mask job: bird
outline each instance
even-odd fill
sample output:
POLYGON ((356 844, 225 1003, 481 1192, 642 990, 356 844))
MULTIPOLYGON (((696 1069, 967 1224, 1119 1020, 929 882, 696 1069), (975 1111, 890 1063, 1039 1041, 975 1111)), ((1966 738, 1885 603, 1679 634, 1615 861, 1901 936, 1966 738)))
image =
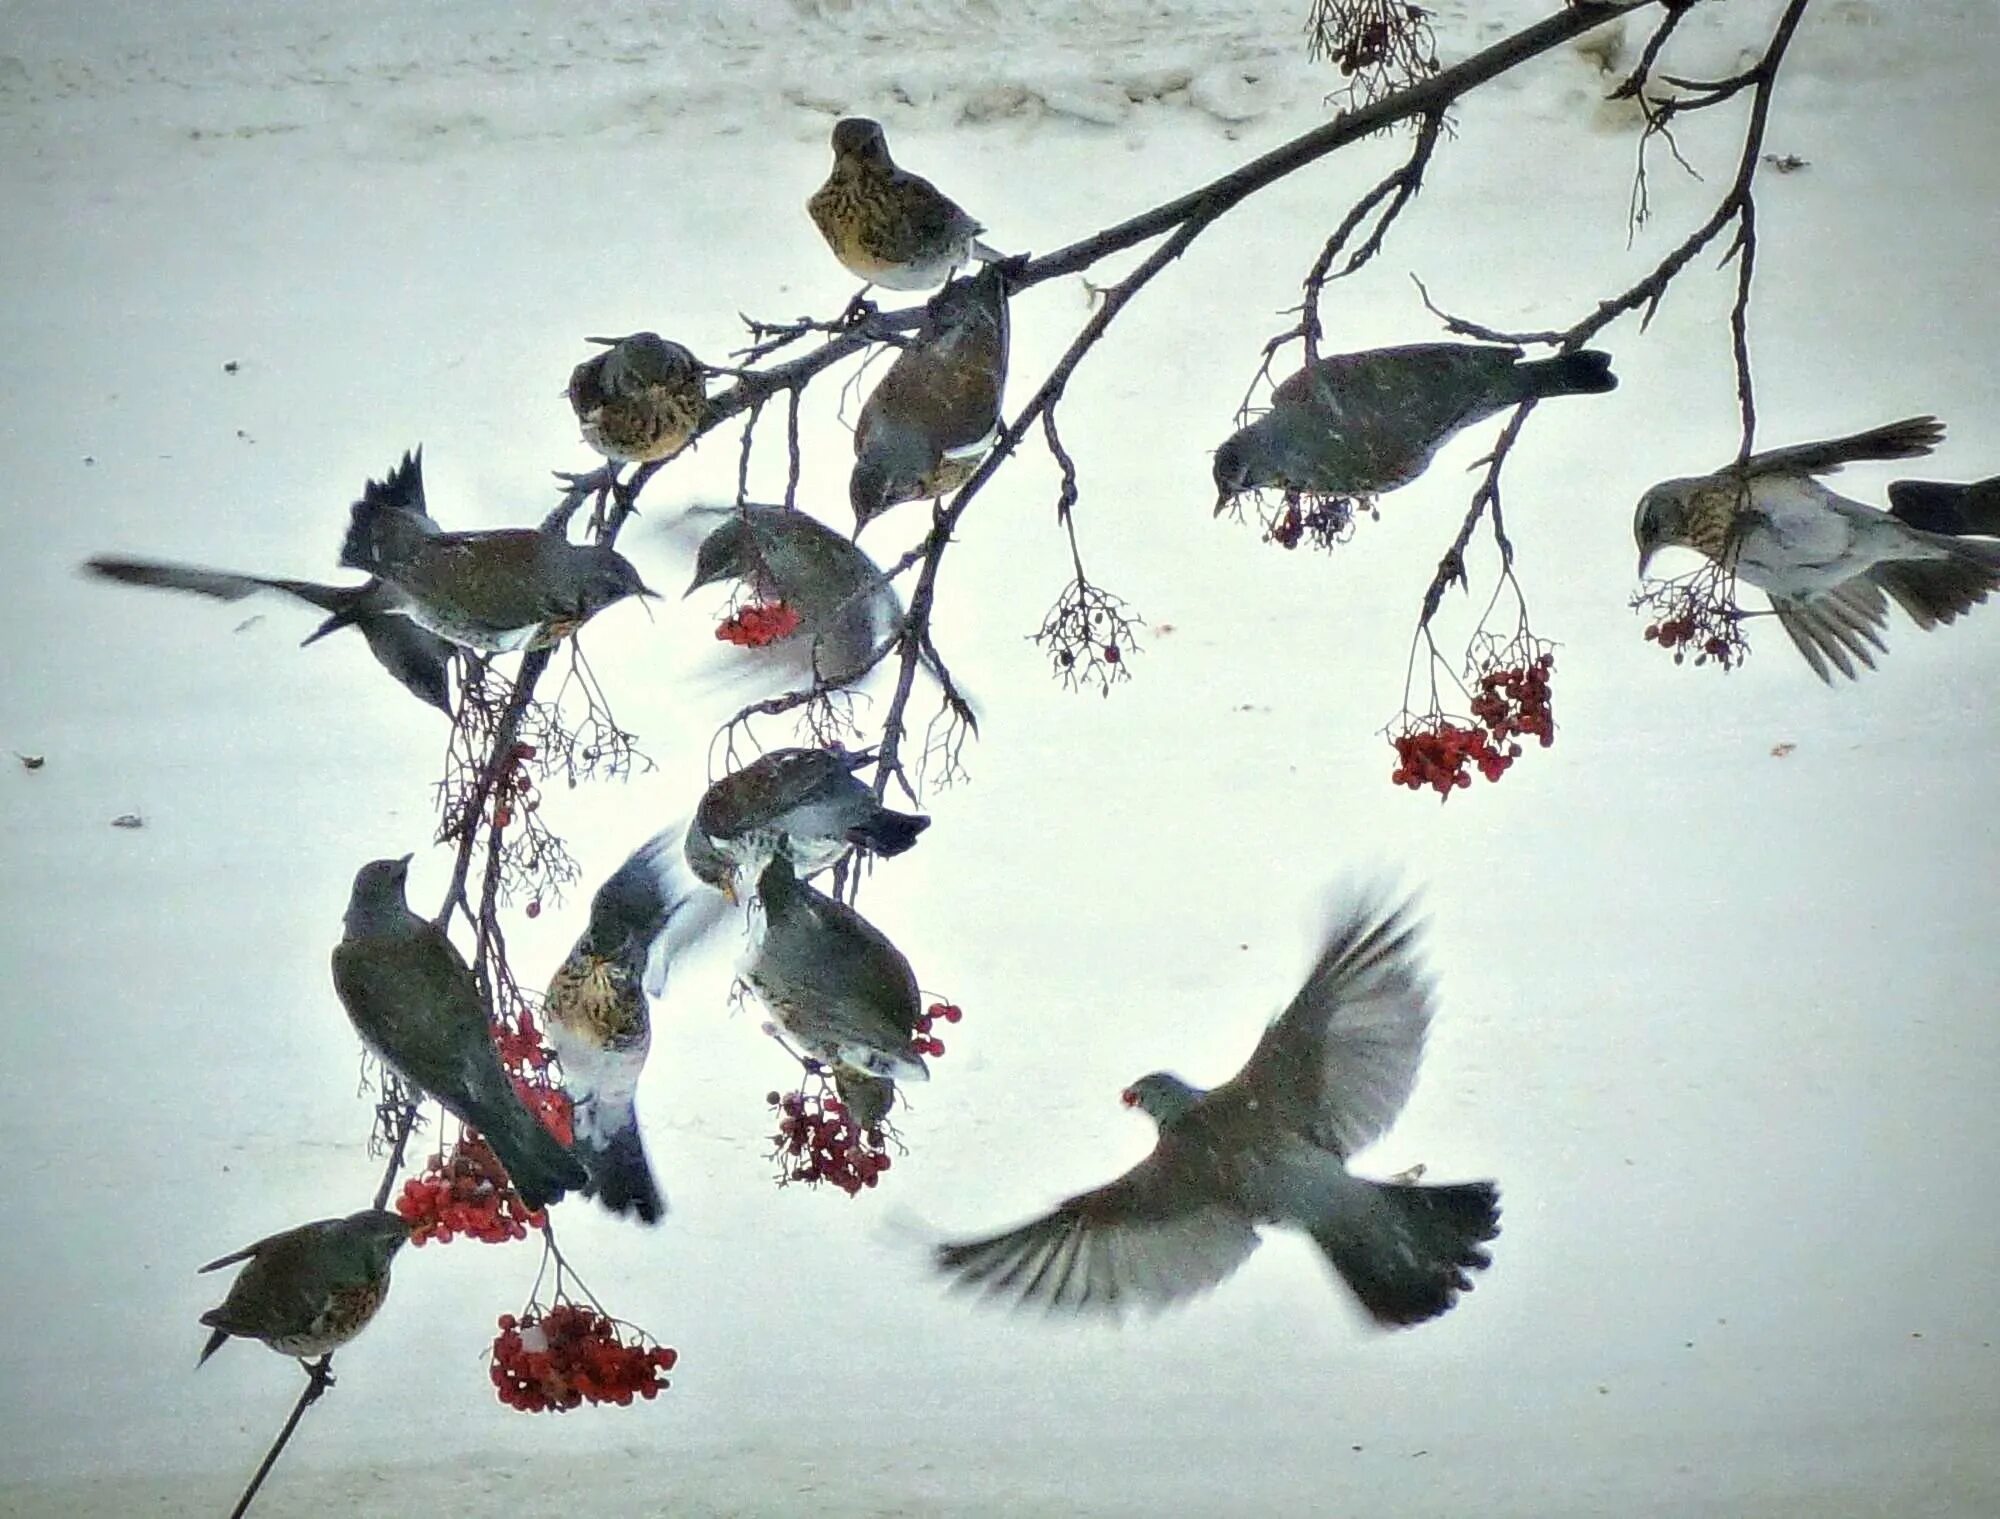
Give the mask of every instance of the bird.
POLYGON ((834 125, 831 140, 834 162, 828 178, 806 203, 810 216, 840 263, 864 282, 901 292, 935 289, 973 257, 990 260, 1001 257, 977 239, 984 228, 928 180, 898 167, 891 157, 881 125, 867 118, 844 118, 834 125))
POLYGON ((952 281, 931 301, 923 328, 898 357, 864 404, 854 434, 855 461, 848 492, 858 531, 887 508, 908 500, 939 497, 965 484, 997 438, 1009 348, 1008 301, 1003 266, 988 265, 975 275, 952 281))
POLYGON ((811 747, 772 750, 711 784, 699 803, 684 839, 685 860, 697 876, 733 903, 757 882, 773 853, 782 843, 796 872, 807 877, 836 863, 858 847, 891 858, 913 847, 931 819, 888 808, 853 772, 874 757, 811 747))
POLYGON ((411 1224, 394 1212, 370 1208, 342 1218, 321 1219, 271 1235, 199 1267, 205 1273, 244 1261, 221 1305, 201 1315, 199 1322, 213 1330, 196 1364, 203 1365, 230 1337, 254 1338, 279 1353, 304 1359, 324 1356, 353 1339, 370 1322, 386 1298, 393 1258, 410 1236, 411 1224))
POLYGON ((115 556, 94 556, 83 567, 92 575, 122 584, 189 592, 232 603, 261 591, 282 593, 332 614, 301 644, 306 646, 344 625, 360 630, 377 662, 415 697, 450 717, 452 713, 448 675, 454 646, 394 610, 400 599, 375 578, 351 587, 245 574, 173 562, 115 556))
POLYGON ((1912 480, 1892 481, 1888 488, 1891 515, 1913 527, 1949 536, 2000 536, 2000 475, 1980 481, 1966 484, 1912 480))
POLYGON ((669 829, 643 843, 593 894, 587 927, 551 979, 542 1005, 548 1033, 562 1069, 562 1088, 571 1099, 576 1152, 589 1174, 589 1190, 612 1214, 632 1213, 648 1225, 660 1219, 667 1207, 649 1163, 635 1116, 636 1088, 649 1053, 651 1029, 646 973, 654 946, 689 899, 666 871, 678 833, 669 829))
POLYGON ((1499 1193, 1492 1181, 1442 1185, 1371 1181, 1348 1172, 1349 1158, 1388 1129, 1413 1088, 1436 998, 1421 964, 1421 930, 1409 901, 1394 905, 1380 892, 1363 892, 1336 903, 1314 966, 1290 1005, 1272 1021, 1235 1077, 1207 1091, 1165 1071, 1145 1075, 1123 1091, 1121 1100, 1152 1118, 1160 1130, 1154 1151, 1118 1179, 1070 1198, 1040 1218, 1003 1232, 934 1246, 934 1265, 961 1288, 1046 1309, 1119 1315, 1128 1308, 1161 1309, 1211 1289, 1233 1273, 1257 1247, 1263 1226, 1302 1229, 1377 1325, 1402 1328, 1445 1313, 1491 1259, 1484 1246, 1498 1235, 1499 1193))
POLYGON ((442 928, 410 911, 405 897, 410 856, 367 862, 356 874, 344 920, 345 934, 331 954, 335 989, 359 1037, 384 1063, 485 1138, 529 1210, 537 1210, 588 1183, 586 1169, 538 1120, 519 1097, 493 1043, 486 1008, 472 971, 442 928))
POLYGON ((1432 343, 1327 356, 1310 363, 1277 387, 1269 410, 1228 438, 1213 457, 1218 513, 1240 492, 1268 487, 1331 496, 1374 496, 1410 483, 1422 474, 1439 448, 1459 430, 1514 404, 1553 396, 1607 392, 1617 387, 1607 352, 1583 350, 1527 361, 1519 348, 1474 344, 1432 343))
POLYGON ((1817 479, 1853 462, 1928 455, 1944 435, 1941 422, 1925 414, 1845 437, 1766 451, 1707 475, 1666 480, 1645 491, 1634 515, 1641 580, 1659 549, 1671 545, 1690 547, 1767 594, 1775 615, 1814 673, 1830 685, 1833 671, 1857 679, 1856 662, 1872 670, 1887 622, 1886 592, 1923 629, 1953 621, 2000 585, 2000 544, 1944 536, 1834 492, 1817 479))
POLYGON ((751 503, 738 507, 692 507, 689 520, 722 517, 698 545, 694 575, 684 595, 726 580, 736 580, 765 601, 782 601, 801 617, 801 634, 810 640, 814 677, 828 686, 845 686, 863 677, 903 625, 903 605, 893 586, 867 553, 808 513, 781 506, 751 503))
POLYGON ((907 958, 875 927, 854 910, 797 879, 787 848, 781 843, 759 877, 757 902, 762 925, 742 976, 808 1056, 834 1069, 892 1081, 929 1081, 928 1066, 912 1048, 922 997, 907 958))
POLYGON ((642 462, 668 458, 686 446, 699 427, 706 410, 705 368, 689 349, 647 330, 618 338, 588 338, 605 348, 573 368, 567 392, 581 428, 583 441, 613 463, 642 462))
POLYGON ((571 543, 560 529, 508 529, 443 532, 426 511, 419 449, 383 482, 372 482, 354 506, 340 556, 341 565, 364 571, 380 581, 402 615, 452 643, 486 654, 546 647, 569 635, 595 614, 629 595, 653 596, 630 561, 609 546, 571 543))

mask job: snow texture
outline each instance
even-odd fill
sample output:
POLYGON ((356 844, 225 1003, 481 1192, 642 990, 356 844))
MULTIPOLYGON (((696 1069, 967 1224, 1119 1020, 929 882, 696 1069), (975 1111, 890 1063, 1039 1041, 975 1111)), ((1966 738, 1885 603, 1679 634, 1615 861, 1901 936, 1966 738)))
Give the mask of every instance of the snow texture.
MULTIPOLYGON (((863 1200, 772 1189, 762 1095, 787 1069, 750 1014, 726 1011, 730 943, 675 969, 638 1104, 673 1213, 650 1233, 573 1202, 560 1210, 566 1248, 607 1303, 683 1352, 673 1389, 652 1406, 528 1420, 493 1401, 484 1348, 533 1275, 533 1247, 406 1251, 392 1296, 271 1480, 257 1514, 1385 1515, 1964 1515, 2000 1512, 2000 1341, 1994 813, 2000 608, 1926 635, 1898 620, 1878 673, 1825 689, 1765 621, 1740 672, 1673 668, 1629 613, 1632 504, 1654 480, 1719 466, 1737 443, 1725 313, 1733 276, 1700 259, 1646 333, 1613 328, 1619 390, 1542 407, 1508 471, 1508 518, 1539 631, 1558 640, 1556 746, 1445 806, 1390 788, 1388 746, 1416 606, 1494 427, 1475 428, 1333 557, 1281 553, 1209 512, 1208 457, 1330 223, 1400 151, 1388 137, 1299 173, 1217 225, 1122 318, 1065 403, 1086 562, 1149 619, 1133 680, 1107 702, 1063 693, 1027 639, 1068 573, 1049 464, 1032 446, 971 511, 943 571, 936 634, 985 717, 971 784, 927 797, 937 825, 870 880, 863 904, 968 1016, 904 1121, 912 1153, 863 1200), (1410 1108, 1360 1168, 1501 1181, 1506 1227, 1478 1290, 1441 1322, 1374 1336, 1300 1241, 1277 1238, 1209 1300, 1121 1332, 973 1311, 928 1278, 922 1238, 1002 1226, 1131 1163, 1149 1142, 1118 1090, 1156 1066, 1207 1082, 1230 1072, 1303 972, 1329 882, 1348 871, 1425 886, 1443 1006, 1410 1108)), ((435 902, 447 862, 425 847, 442 724, 382 678, 352 635, 298 650, 311 614, 277 602, 226 607, 80 581, 87 554, 126 551, 277 574, 323 574, 358 486, 421 441, 434 509, 453 527, 533 521, 551 503, 549 468, 590 466, 559 391, 588 334, 656 328, 716 360, 740 338, 735 314, 833 313, 853 290, 804 217, 836 112, 880 116, 902 161, 944 184, 1006 248, 1046 250, 1177 193, 1325 119, 1329 75, 1304 61, 1301 0, 887 0, 813 4, 10 0, 0 12, 0 422, 13 507, 0 520, 0 746, 48 760, 0 772, 8 1054, 0 1066, 0 1265, 13 1327, 0 1343, 0 1514, 224 1513, 298 1390, 294 1364, 239 1342, 196 1375, 207 1259, 282 1226, 361 1205, 378 1171, 326 960, 357 863, 418 848, 413 897, 435 902)), ((1766 443, 1827 436, 1934 409, 1951 425, 1933 478, 2000 473, 1992 91, 2000 43, 1989 2, 1820 0, 1799 35, 1768 143, 1810 164, 1764 185, 1754 343, 1766 443)), ((1706 210, 1733 165, 1733 125, 1703 118, 1680 134, 1702 184, 1655 157, 1655 221, 1626 245, 1632 122, 1601 104, 1605 43, 1548 57, 1469 101, 1383 260, 1329 297, 1330 342, 1348 349, 1436 336, 1406 276, 1488 322, 1559 327, 1644 268, 1706 210)), ((610 610, 585 635, 597 672, 659 769, 548 801, 592 879, 511 933, 517 968, 538 985, 575 937, 592 884, 699 794, 720 692, 711 598, 610 610)), ((731 487, 729 430, 657 481, 622 546, 663 587, 685 573, 666 519, 731 487)), ((1017 402, 1088 311, 1078 280, 1028 292, 1014 313, 1017 402)), ((1757 47, 1776 5, 1740 0, 1696 12, 1669 64, 1713 75, 1757 47)), ((807 503, 840 523, 849 450, 834 377, 806 406, 807 503)), ((1441 44, 1460 57, 1539 9, 1446 4, 1441 44)), ((915 540, 921 508, 870 530, 878 554, 915 540)), ((1876 502, 1895 466, 1864 466, 1841 489, 1876 502)), ((1440 635, 1462 637, 1479 603, 1453 596, 1440 635)))

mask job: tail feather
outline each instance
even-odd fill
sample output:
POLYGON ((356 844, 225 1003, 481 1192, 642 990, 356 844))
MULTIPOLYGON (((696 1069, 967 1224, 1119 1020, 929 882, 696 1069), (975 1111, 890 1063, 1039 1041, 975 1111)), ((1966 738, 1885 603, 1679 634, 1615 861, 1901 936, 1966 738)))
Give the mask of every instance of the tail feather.
POLYGON ((1953 543, 1955 551, 1950 558, 1892 561, 1875 566, 1870 578, 1894 599, 1920 628, 1928 629, 1940 624, 1948 624, 1983 600, 2000 582, 2000 546, 1953 543))
POLYGON ((421 474, 421 449, 406 455, 400 465, 381 482, 369 481, 362 495, 351 507, 349 528, 342 545, 339 563, 375 575, 406 561, 424 539, 438 530, 426 510, 421 474))
POLYGON ((551 1135, 527 1109, 518 1105, 504 1122, 490 1126, 474 1124, 489 1143, 527 1207, 533 1211, 560 1200, 567 1192, 586 1190, 590 1180, 588 1172, 576 1156, 551 1135))
POLYGON ((579 1153, 589 1174, 589 1192, 614 1215, 635 1214, 643 1223, 656 1224, 666 1211, 666 1203, 651 1170, 636 1122, 632 1122, 593 1143, 580 1144, 579 1153))
MULTIPOLYGON (((215 1326, 197 1361, 197 1370, 224 1345, 231 1336, 227 1330, 215 1326)), ((216 1309, 202 1316, 200 1322, 205 1325, 213 1327, 213 1320, 216 1309)))
POLYGON ((885 858, 896 856, 912 848, 931 821, 928 816, 907 814, 884 808, 877 810, 873 816, 849 830, 847 836, 849 841, 885 858))
POLYGON ((1472 1289, 1471 1272, 1486 1269, 1492 1257, 1482 1246, 1500 1232, 1498 1187, 1489 1182, 1436 1186, 1365 1182, 1366 1198, 1347 1200, 1309 1233, 1376 1322, 1389 1327, 1408 1326, 1435 1318, 1451 1308, 1461 1292, 1472 1289))
POLYGON ((1610 367, 1612 358, 1609 353, 1597 350, 1581 350, 1546 359, 1520 362, 1513 370, 1520 383, 1522 398, 1545 398, 1562 395, 1603 393, 1616 389, 1618 382, 1610 367))
POLYGON ((1944 536, 2000 536, 2000 475, 1985 480, 1967 484, 1912 480, 1891 482, 1888 490, 1892 514, 1910 526, 1944 536))

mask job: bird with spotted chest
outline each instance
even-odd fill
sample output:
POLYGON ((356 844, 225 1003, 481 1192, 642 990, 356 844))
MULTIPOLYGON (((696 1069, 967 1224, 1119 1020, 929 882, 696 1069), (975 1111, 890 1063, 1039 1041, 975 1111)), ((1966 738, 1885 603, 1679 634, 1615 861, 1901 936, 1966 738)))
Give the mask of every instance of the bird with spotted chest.
POLYGON ((1642 580, 1659 550, 1673 545, 1691 548, 1767 594, 1778 621, 1815 674, 1830 684, 1833 670, 1852 680, 1886 648, 1887 600, 1894 600, 1923 630, 1950 623, 2000 587, 2000 545, 1914 527, 1909 517, 1949 510, 1956 515, 1943 525, 1965 527, 1964 512, 1981 504, 1978 487, 1942 488, 1950 494, 1904 490, 1896 513, 1882 511, 1836 493, 1818 479, 1851 463, 1918 457, 1930 453, 1943 438, 1943 425, 1926 414, 1849 436, 1766 451, 1703 476, 1669 479, 1646 490, 1636 509, 1633 528, 1642 580))
POLYGON ((881 125, 867 118, 844 118, 833 127, 831 144, 834 160, 829 177, 807 202, 809 215, 842 265, 866 283, 902 292, 935 289, 970 259, 997 260, 1000 256, 978 239, 984 228, 927 179, 899 167, 891 157, 881 125))
POLYGON ((733 903, 752 889, 774 852, 783 847, 799 875, 810 875, 838 863, 858 847, 889 858, 911 849, 931 822, 927 816, 903 813, 885 806, 853 772, 873 756, 807 748, 773 749, 713 783, 702 797, 685 837, 684 854, 693 873, 733 903))
POLYGON ((1158 1310, 1214 1288, 1257 1248, 1261 1226, 1303 1229, 1378 1326, 1395 1328, 1423 1322, 1447 1312, 1491 1260, 1485 1245, 1499 1234, 1498 1188, 1491 1181, 1438 1186, 1374 1181, 1349 1174, 1348 1160, 1387 1129, 1411 1094, 1434 1009, 1434 991, 1420 964, 1420 930, 1410 907, 1365 894, 1337 909, 1309 977, 1233 1078, 1205 1091, 1168 1072, 1152 1072, 1125 1089, 1122 1100, 1152 1118, 1160 1131, 1152 1153, 1123 1175, 1017 1228, 935 1247, 935 1264, 955 1285, 1022 1305, 1117 1316, 1130 1307, 1158 1310))
POLYGON ((579 363, 572 372, 567 392, 585 443, 614 463, 634 463, 669 458, 688 445, 706 414, 706 369, 690 350, 649 330, 617 338, 590 338, 606 350, 579 363))
POLYGON ((944 496, 969 481, 998 436, 1008 360, 1009 320, 1005 269, 991 264, 973 275, 950 282, 930 303, 922 329, 902 351, 862 407, 854 433, 855 462, 848 487, 857 533, 872 519, 900 502, 944 496))
POLYGON ((651 1021, 646 972, 657 943, 688 902, 693 887, 681 883, 671 869, 678 833, 668 829, 640 846, 593 895, 587 927, 550 981, 543 1004, 548 1033, 562 1068, 562 1087, 572 1101, 575 1150, 589 1174, 589 1191, 613 1214, 631 1213, 649 1225, 663 1216, 667 1206, 647 1156, 636 1117, 636 1091, 651 1045, 651 1021))
POLYGON ((318 1220, 271 1235, 201 1266, 202 1273, 244 1262, 222 1304, 202 1314, 199 1322, 213 1331, 196 1364, 204 1364, 231 1336, 258 1340, 275 1352, 304 1360, 326 1356, 358 1335, 378 1312, 389 1290, 391 1262, 410 1234, 410 1224, 395 1213, 371 1208, 345 1217, 318 1220))

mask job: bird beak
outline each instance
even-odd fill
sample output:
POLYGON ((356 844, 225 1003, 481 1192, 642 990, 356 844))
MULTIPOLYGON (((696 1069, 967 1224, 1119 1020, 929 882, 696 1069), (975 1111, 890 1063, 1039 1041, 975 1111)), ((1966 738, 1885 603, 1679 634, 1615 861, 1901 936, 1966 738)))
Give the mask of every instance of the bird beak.
POLYGON ((1212 513, 1212 517, 1217 516, 1230 505, 1233 498, 1232 493, 1226 490, 1219 492, 1215 506, 1212 513))
POLYGON ((702 588, 707 582, 698 574, 683 593, 682 599, 686 599, 702 588))
POLYGON ((726 877, 719 889, 727 902, 733 907, 739 904, 739 893, 733 877, 726 877))
POLYGON ((1641 580, 1646 579, 1649 566, 1657 551, 1657 546, 1650 546, 1642 549, 1640 553, 1637 569, 1637 577, 1641 580))

